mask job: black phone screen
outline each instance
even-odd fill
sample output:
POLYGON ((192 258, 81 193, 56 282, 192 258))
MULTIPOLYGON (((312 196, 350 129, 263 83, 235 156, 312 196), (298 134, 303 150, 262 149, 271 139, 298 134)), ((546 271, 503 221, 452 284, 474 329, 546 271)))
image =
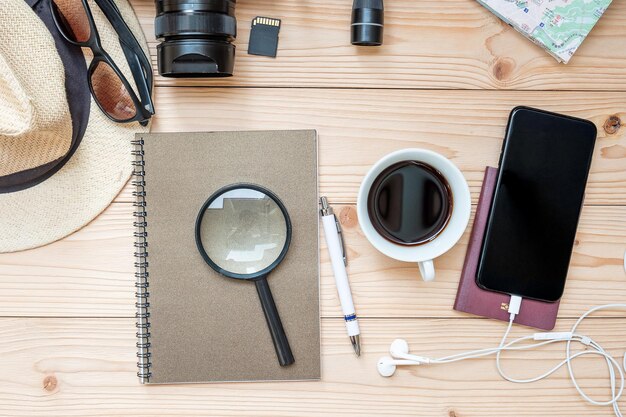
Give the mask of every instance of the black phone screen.
POLYGON ((584 120, 524 107, 518 107, 511 112, 501 156, 498 176, 483 245, 477 276, 477 284, 484 289, 550 302, 557 301, 563 292, 578 222, 581 210, 597 132, 594 123, 584 120))

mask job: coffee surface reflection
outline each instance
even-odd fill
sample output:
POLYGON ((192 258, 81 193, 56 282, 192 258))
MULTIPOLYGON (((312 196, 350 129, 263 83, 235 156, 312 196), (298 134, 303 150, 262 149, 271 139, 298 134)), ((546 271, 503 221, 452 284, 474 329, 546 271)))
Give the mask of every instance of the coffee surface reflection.
POLYGON ((403 245, 417 245, 425 243, 433 239, 444 230, 450 218, 453 204, 450 186, 441 173, 429 165, 415 161, 403 161, 387 167, 374 181, 368 196, 368 211, 371 223, 382 236, 395 243, 403 245))

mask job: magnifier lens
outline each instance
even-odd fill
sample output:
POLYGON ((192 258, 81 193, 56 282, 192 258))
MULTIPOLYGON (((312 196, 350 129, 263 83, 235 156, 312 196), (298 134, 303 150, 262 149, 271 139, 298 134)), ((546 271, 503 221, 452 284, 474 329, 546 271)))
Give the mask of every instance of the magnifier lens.
POLYGON ((263 192, 248 188, 236 188, 225 192, 217 196, 204 211, 199 234, 202 245, 208 256, 218 267, 229 273, 245 275, 255 274, 271 266, 279 257, 286 244, 287 236, 287 219, 275 200, 263 192))
POLYGON ((203 258, 213 269, 227 277, 254 282, 275 348, 279 364, 283 366, 291 365, 295 361, 267 280, 267 275, 282 261, 289 247, 291 232, 290 220, 285 208, 271 191, 255 185, 228 186, 210 197, 199 212, 195 228, 196 243, 203 258))

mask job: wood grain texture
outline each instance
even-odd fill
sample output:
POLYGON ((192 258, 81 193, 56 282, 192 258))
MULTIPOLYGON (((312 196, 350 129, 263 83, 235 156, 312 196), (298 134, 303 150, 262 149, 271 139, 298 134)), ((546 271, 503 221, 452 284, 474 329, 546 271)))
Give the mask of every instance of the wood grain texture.
MULTIPOLYGON (((475 201, 480 191, 485 165, 497 165, 509 112, 517 105, 527 105, 590 119, 598 127, 598 139, 586 196, 586 204, 626 204, 626 128, 622 127, 609 134, 603 128, 611 116, 619 117, 623 125, 626 120, 626 100, 624 93, 588 92, 450 91, 344 90, 305 89, 159 88, 156 93, 157 113, 152 128, 154 132, 184 131, 278 129, 317 129, 319 134, 320 192, 336 202, 354 203, 361 180, 372 164, 389 152, 408 147, 427 148, 445 155, 459 167, 468 181, 475 201)), ((116 201, 132 201, 128 186, 116 201)))
MULTIPOLYGON (((322 382, 154 386, 139 386, 136 376, 131 189, 127 186, 107 210, 86 227, 61 241, 33 250, 0 256, 0 417, 59 416, 218 416, 315 417, 355 416, 520 417, 543 416, 612 416, 611 409, 587 405, 579 398, 563 369, 544 382, 520 386, 499 379, 491 357, 449 366, 402 369, 391 379, 377 375, 375 363, 396 336, 407 338, 413 352, 434 357, 497 344, 506 325, 451 311, 469 230, 454 249, 436 261, 438 277, 434 283, 422 283, 414 266, 394 261, 376 252, 360 232, 354 205, 361 178, 376 160, 395 149, 421 146, 444 154, 463 170, 476 202, 485 165, 496 165, 509 111, 516 105, 528 105, 591 119, 600 133, 557 330, 568 330, 576 317, 591 306, 626 300, 626 280, 622 262, 626 245, 626 97, 626 2, 615 0, 569 64, 561 65, 472 0, 387 1, 385 45, 381 48, 357 48, 349 45, 350 0, 320 3, 307 0, 241 0, 236 7, 239 24, 235 78, 185 81, 156 77, 154 132, 250 129, 317 129, 320 135, 320 191, 329 197, 344 226, 350 259, 349 272, 362 329, 364 357, 356 359, 347 340, 326 249, 322 240, 321 290, 323 377, 322 382), (282 19, 278 59, 246 55, 250 20, 259 14, 282 19)), ((626 312, 602 313, 580 329, 599 341, 619 358, 626 348, 626 312)), ((504 367, 520 378, 543 372, 563 357, 562 345, 526 355, 514 353, 504 367)), ((600 360, 585 359, 574 367, 582 385, 594 396, 607 398, 606 369, 600 360)), ((149 41, 152 61, 156 68, 153 0, 131 0, 149 41)), ((512 336, 527 334, 529 329, 515 327, 512 336)))
MULTIPOLYGON (((205 85, 210 86, 335 87, 451 89, 616 90, 626 90, 626 2, 614 1, 567 66, 560 64, 545 52, 494 16, 475 1, 467 0, 393 1, 385 3, 385 44, 379 48, 355 47, 350 44, 350 18, 352 1, 346 0, 318 3, 307 0, 250 0, 237 2, 238 31, 235 76, 227 79, 170 79, 157 77, 157 85, 205 85), (278 55, 276 59, 247 55, 250 23, 257 14, 282 19, 278 55)), ((132 0, 133 4, 149 41, 153 63, 156 69, 156 41, 154 37, 154 0, 132 0)))
MULTIPOLYGON (((0 323, 0 382, 0 415, 13 417, 58 416, 237 416, 293 417, 310 416, 356 416, 524 417, 549 415, 554 417, 587 416, 612 416, 611 408, 591 406, 579 399, 563 369, 546 380, 523 386, 502 381, 496 372, 493 358, 483 358, 456 364, 400 368, 392 379, 378 376, 375 363, 380 356, 387 354, 390 342, 397 337, 406 338, 413 352, 431 357, 447 355, 498 344, 506 324, 487 320, 418 320, 374 319, 362 320, 364 354, 358 360, 352 353, 341 319, 326 319, 322 321, 323 357, 322 381, 311 382, 214 384, 155 386, 140 386, 135 375, 134 322, 130 319, 23 319, 1 318, 0 323)), ((557 345, 532 353, 512 353, 506 356, 505 369, 516 376, 525 377, 540 373, 560 361, 565 347, 557 345)), ((581 331, 593 337, 614 355, 621 355, 626 347, 626 319, 592 319, 581 327, 581 331)), ((605 365, 600 359, 582 359, 574 366, 580 383, 593 396, 605 399, 608 392, 605 365)), ((573 320, 560 320, 558 330, 568 330, 573 320)), ((527 334, 529 329, 513 328, 513 338, 527 334)))
MULTIPOLYGON (((132 205, 123 203, 113 205, 88 226, 60 242, 30 251, 0 255, 0 316, 25 316, 130 317, 134 316, 132 238, 132 205)), ((392 260, 377 252, 364 237, 359 227, 354 205, 334 205, 335 209, 341 219, 348 249, 350 279, 358 314, 363 317, 470 317, 450 310, 454 300, 469 235, 469 228, 460 242, 448 253, 436 260, 437 277, 434 283, 422 283, 415 265, 392 260)), ((575 317, 593 305, 623 301, 626 297, 626 277, 623 267, 623 258, 626 247, 626 207, 601 207, 587 206, 583 211, 565 294, 560 311, 560 317, 575 317)), ((323 317, 339 317, 340 309, 330 263, 322 235, 321 246, 321 309, 323 317)))

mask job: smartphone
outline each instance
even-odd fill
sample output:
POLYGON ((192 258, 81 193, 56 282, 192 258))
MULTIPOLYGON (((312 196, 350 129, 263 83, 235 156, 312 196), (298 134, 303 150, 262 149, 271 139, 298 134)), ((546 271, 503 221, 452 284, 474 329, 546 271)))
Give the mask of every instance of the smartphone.
POLYGON ((482 247, 476 280, 479 288, 547 302, 554 302, 560 299, 563 293, 592 158, 597 132, 595 125, 589 121, 527 107, 516 107, 510 114, 505 138, 500 156, 499 171, 482 247))

